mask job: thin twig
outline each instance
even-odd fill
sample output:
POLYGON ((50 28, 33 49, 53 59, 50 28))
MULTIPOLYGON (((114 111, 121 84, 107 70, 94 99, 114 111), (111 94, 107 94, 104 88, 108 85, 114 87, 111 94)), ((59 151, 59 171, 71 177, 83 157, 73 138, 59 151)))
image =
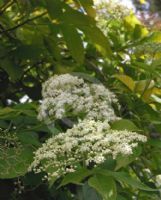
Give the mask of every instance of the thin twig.
POLYGON ((6 10, 8 8, 14 4, 15 2, 12 0, 13 1, 6 2, 0 9, 0 15, 2 15, 6 10))
POLYGON ((30 19, 28 19, 21 23, 13 27, 0 32, 0 35, 5 33, 8 32, 12 31, 26 24, 39 18, 47 14, 47 11, 46 11, 41 14, 30 19))
MULTIPOLYGON (((6 32, 5 34, 8 39, 15 40, 15 39, 10 33, 6 32)), ((0 30, 5 31, 5 29, 1 23, 0 26, 0 30)))
POLYGON ((86 59, 86 63, 85 63, 87 67, 88 68, 92 68, 95 72, 95 73, 101 77, 104 81, 107 81, 107 78, 102 72, 93 62, 86 59))

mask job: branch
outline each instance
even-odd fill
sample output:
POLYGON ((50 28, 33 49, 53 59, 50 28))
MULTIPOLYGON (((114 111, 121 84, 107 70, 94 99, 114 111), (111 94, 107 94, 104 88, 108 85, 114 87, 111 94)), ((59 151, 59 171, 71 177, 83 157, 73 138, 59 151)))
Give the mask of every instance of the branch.
POLYGON ((141 176, 139 172, 140 172, 140 171, 136 169, 134 164, 132 163, 131 162, 130 166, 133 171, 141 182, 144 183, 145 181, 143 176, 141 176))
POLYGON ((95 70, 94 71, 102 80, 106 82, 107 80, 107 78, 101 70, 91 61, 87 59, 86 58, 85 63, 86 67, 89 69, 95 70))
POLYGON ((45 12, 37 16, 30 19, 28 19, 21 23, 13 27, 0 32, 0 35, 14 30, 26 24, 39 18, 47 14, 47 11, 45 11, 45 12))
POLYGON ((12 0, 8 2, 7 2, 2 6, 0 8, 0 15, 2 15, 6 10, 6 9, 15 3, 13 0, 12 0))
MULTIPOLYGON (((13 39, 11 40, 15 39, 10 33, 6 32, 5 34, 8 39, 13 39)), ((0 29, 3 31, 5 31, 5 29, 1 23, 0 25, 0 29)))

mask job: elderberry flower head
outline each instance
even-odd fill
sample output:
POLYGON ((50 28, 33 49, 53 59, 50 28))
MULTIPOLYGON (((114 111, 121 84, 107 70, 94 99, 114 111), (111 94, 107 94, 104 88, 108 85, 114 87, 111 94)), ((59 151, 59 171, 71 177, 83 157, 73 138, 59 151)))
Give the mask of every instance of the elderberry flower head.
POLYGON ((109 121, 118 119, 117 118, 112 107, 112 104, 117 102, 115 95, 101 84, 98 84, 86 82, 81 78, 68 74, 64 74, 62 75, 56 75, 52 77, 43 84, 42 94, 43 98, 39 111, 38 119, 45 121, 50 120, 61 119, 65 117, 73 117, 77 119, 82 119, 86 118, 88 119, 105 120, 105 119, 109 121))
POLYGON ((109 1, 104 0, 98 1, 98 4, 96 0, 95 0, 96 14, 96 19, 98 27, 103 31, 105 35, 109 34, 113 28, 111 30, 111 25, 116 27, 116 25, 123 23, 124 18, 132 13, 132 9, 129 8, 124 4, 120 1, 118 0, 107 0, 109 1))
POLYGON ((102 163, 106 160, 107 156, 111 156, 116 160, 118 155, 128 156, 133 153, 133 149, 138 146, 138 143, 142 142, 146 142, 146 137, 142 135, 132 132, 126 130, 120 131, 110 129, 109 125, 107 121, 102 122, 100 121, 88 120, 84 120, 73 126, 73 128, 67 130, 66 133, 61 133, 49 139, 44 143, 42 147, 38 149, 35 153, 34 160, 29 169, 29 170, 33 170, 37 173, 42 172, 46 172, 48 180, 52 179, 56 179, 68 173, 73 172, 78 169, 82 166, 87 167, 95 167, 102 163))
POLYGON ((99 3, 95 0, 95 4, 98 16, 101 17, 99 16, 104 16, 105 18, 105 15, 107 19, 111 18, 115 19, 119 19, 119 20, 129 15, 132 11, 133 10, 126 5, 121 2, 122 1, 116 0, 109 0, 107 1, 103 0, 101 1, 99 0, 99 3))

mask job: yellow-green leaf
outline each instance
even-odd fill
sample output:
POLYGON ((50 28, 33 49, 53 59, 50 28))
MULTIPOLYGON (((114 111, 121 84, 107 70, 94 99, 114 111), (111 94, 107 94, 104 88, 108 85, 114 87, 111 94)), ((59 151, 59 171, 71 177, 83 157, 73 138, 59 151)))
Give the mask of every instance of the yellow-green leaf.
POLYGON ((147 2, 144 0, 139 0, 141 4, 145 4, 147 2))
POLYGON ((118 74, 114 76, 119 80, 125 85, 132 91, 134 91, 135 85, 135 81, 129 76, 125 75, 121 75, 118 74))
POLYGON ((134 14, 133 14, 126 16, 124 19, 125 25, 130 28, 134 29, 136 25, 140 25, 141 23, 134 14))
POLYGON ((153 89, 153 93, 159 96, 161 96, 161 88, 154 87, 153 89))
POLYGON ((151 42, 161 43, 161 32, 159 31, 157 31, 153 33, 150 38, 149 38, 151 42))
POLYGON ((111 124, 111 128, 115 130, 126 130, 124 129, 131 131, 138 131, 139 129, 133 122, 127 119, 123 119, 116 121, 111 124))
POLYGON ((155 84, 154 80, 141 80, 139 81, 135 81, 135 91, 141 93, 139 92, 143 92, 145 90, 152 89, 153 88, 155 84))

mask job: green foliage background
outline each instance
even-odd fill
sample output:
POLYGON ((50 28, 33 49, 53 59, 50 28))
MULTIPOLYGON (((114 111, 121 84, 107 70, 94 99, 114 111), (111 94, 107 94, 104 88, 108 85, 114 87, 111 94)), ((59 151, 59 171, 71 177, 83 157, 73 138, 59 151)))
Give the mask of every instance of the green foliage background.
POLYGON ((161 174, 161 104, 161 36, 161 32, 152 30, 142 25, 133 14, 122 18, 115 18, 104 15, 99 18, 99 24, 95 18, 96 14, 92 0, 20 0, 0 0, 0 123, 0 188, 0 199, 26 199, 45 200, 56 199, 63 200, 67 199, 96 200, 126 200, 136 199, 143 200, 159 200, 161 197, 156 184, 156 176, 161 174), (96 78, 117 94, 122 110, 117 114, 124 119, 113 124, 113 128, 119 129, 137 130, 148 137, 148 141, 140 152, 134 152, 134 156, 130 158, 120 158, 116 167, 114 161, 110 160, 99 170, 91 173, 85 171, 79 171, 75 174, 66 176, 61 183, 62 187, 58 188, 60 182, 50 186, 46 183, 41 181, 42 174, 37 175, 27 172, 28 167, 32 161, 34 152, 48 138, 59 131, 52 126, 48 127, 37 120, 37 110, 41 94, 41 84, 54 74, 77 72, 79 76, 90 79, 96 78), (83 185, 75 186, 83 181, 83 185), (25 99, 25 104, 21 102, 25 99))

